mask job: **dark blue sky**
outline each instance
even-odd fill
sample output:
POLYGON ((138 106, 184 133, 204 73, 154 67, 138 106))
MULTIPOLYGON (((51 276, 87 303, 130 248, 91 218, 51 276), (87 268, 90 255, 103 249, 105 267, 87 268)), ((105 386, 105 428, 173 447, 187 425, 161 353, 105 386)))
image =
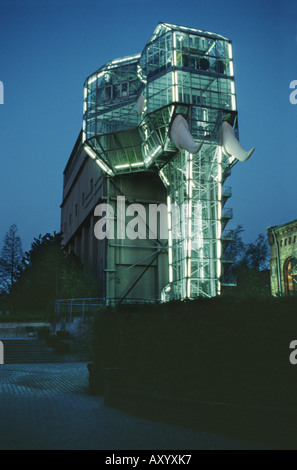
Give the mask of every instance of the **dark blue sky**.
POLYGON ((0 248, 5 234, 12 223, 17 223, 25 250, 29 248, 34 236, 59 230, 63 171, 82 124, 82 108, 83 86, 85 78, 109 60, 141 51, 159 21, 189 26, 216 32, 233 40, 234 63, 241 143, 245 148, 257 147, 253 157, 247 162, 236 165, 227 184, 233 187, 233 195, 229 202, 234 211, 234 218, 229 227, 241 224, 245 227, 245 241, 252 241, 270 225, 277 225, 297 218, 296 180, 297 174, 297 106, 289 102, 289 83, 297 78, 297 2, 293 0, 236 1, 232 0, 209 1, 187 0, 114 1, 98 0, 0 0, 0 81, 4 82, 5 104, 0 106, 0 221, 0 248))

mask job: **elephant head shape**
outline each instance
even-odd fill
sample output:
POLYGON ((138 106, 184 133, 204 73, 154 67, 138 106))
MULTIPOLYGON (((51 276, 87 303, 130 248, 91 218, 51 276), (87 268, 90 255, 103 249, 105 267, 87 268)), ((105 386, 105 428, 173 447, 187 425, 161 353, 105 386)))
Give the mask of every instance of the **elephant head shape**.
POLYGON ((171 244, 169 235, 169 276, 171 291, 183 292, 172 296, 188 297, 200 295, 213 296, 219 292, 222 278, 222 250, 224 223, 224 182, 234 164, 248 159, 255 150, 245 151, 238 141, 237 115, 232 47, 230 40, 218 34, 160 22, 141 53, 109 62, 86 79, 84 92, 83 144, 86 151, 109 176, 128 173, 147 172, 157 172, 167 188, 168 208, 185 203, 191 208, 181 220, 180 243, 171 244))

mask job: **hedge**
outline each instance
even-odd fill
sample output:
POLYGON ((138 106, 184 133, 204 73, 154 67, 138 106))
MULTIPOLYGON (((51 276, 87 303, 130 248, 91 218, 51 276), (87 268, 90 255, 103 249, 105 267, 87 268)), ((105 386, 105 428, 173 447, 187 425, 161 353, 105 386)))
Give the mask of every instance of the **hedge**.
POLYGON ((291 341, 297 339, 297 299, 287 298, 262 300, 221 298, 201 299, 157 305, 125 305, 114 308, 107 308, 99 311, 94 324, 93 337, 93 346, 94 360, 98 368, 120 367, 125 370, 125 385, 132 388, 196 399, 244 404, 282 406, 297 406, 297 366, 293 366, 289 361, 291 341))

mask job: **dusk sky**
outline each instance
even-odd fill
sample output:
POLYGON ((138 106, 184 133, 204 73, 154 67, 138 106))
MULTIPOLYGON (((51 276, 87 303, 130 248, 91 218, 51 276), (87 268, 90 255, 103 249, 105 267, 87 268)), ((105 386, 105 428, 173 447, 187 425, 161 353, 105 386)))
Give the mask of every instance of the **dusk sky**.
POLYGON ((236 164, 226 184, 232 186, 232 196, 227 206, 233 208, 234 216, 228 228, 242 224, 245 230, 244 241, 254 241, 259 233, 265 233, 268 226, 282 224, 297 218, 296 178, 297 174, 297 106, 290 103, 290 83, 297 78, 297 0, 264 0, 259 1, 217 0, 208 1, 190 0, 109 1, 103 0, 0 0, 0 80, 4 85, 4 104, 0 104, 0 153, 1 159, 0 182, 0 247, 11 224, 17 224, 24 248, 28 250, 34 237, 60 229, 60 205, 62 198, 63 171, 82 125, 83 85, 85 78, 109 60, 141 52, 159 21, 193 27, 219 33, 233 40, 235 80, 239 118, 240 141, 244 148, 257 147, 249 162, 236 164))

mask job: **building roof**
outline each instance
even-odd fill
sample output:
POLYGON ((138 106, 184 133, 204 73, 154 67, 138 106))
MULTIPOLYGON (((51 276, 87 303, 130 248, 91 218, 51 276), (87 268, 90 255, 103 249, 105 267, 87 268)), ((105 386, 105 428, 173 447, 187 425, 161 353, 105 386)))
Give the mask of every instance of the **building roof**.
POLYGON ((292 224, 296 224, 297 223, 297 219, 295 219, 291 221, 286 223, 275 226, 269 226, 267 229, 267 231, 275 230, 278 229, 283 228, 292 224))
POLYGON ((160 27, 167 28, 167 30, 177 30, 182 32, 186 32, 190 33, 204 36, 209 37, 216 39, 221 39, 229 41, 231 40, 217 33, 211 32, 205 30, 201 30, 196 28, 192 28, 190 27, 172 24, 160 22, 154 32, 152 36, 152 37, 156 36, 157 32, 160 27))

